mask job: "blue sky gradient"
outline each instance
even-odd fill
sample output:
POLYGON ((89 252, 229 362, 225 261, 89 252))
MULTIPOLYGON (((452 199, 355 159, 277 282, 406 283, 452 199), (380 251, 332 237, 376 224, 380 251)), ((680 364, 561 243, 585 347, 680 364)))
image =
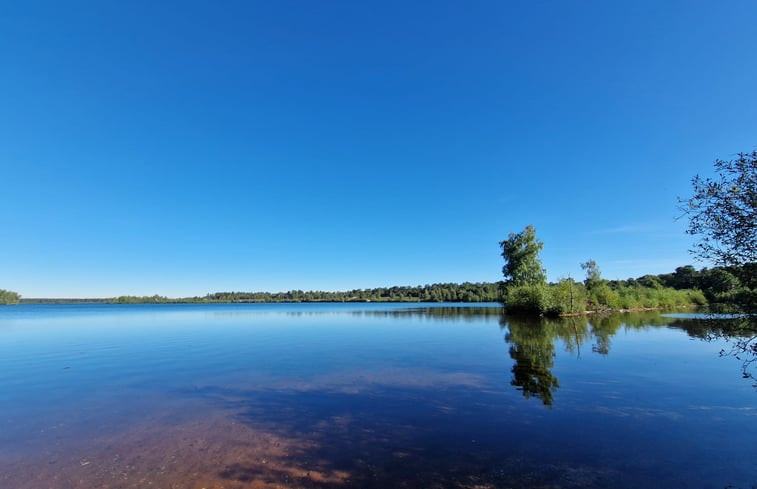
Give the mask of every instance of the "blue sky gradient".
POLYGON ((11 2, 0 15, 0 203, 4 212, 0 240, 0 285, 29 297, 100 297, 127 294, 193 295, 222 290, 344 289, 427 283, 500 280, 502 263, 497 242, 532 223, 545 244, 542 257, 550 279, 582 276, 579 263, 593 257, 608 279, 671 271, 677 266, 695 262, 686 251, 692 245, 676 207, 677 197, 689 195, 692 175, 710 174, 713 160, 752 150, 757 143, 757 38, 754 34, 757 4, 750 0, 722 2, 672 1, 596 1, 439 2, 11 2))

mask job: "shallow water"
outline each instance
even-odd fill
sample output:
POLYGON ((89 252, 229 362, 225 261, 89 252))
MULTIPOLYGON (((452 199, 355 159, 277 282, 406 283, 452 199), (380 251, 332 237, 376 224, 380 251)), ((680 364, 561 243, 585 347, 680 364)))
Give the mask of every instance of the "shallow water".
POLYGON ((718 354, 730 345, 698 317, 629 314, 589 320, 527 321, 502 316, 499 307, 384 304, 237 304, 229 305, 23 305, 0 308, 0 488, 138 488, 411 487, 510 488, 752 487, 757 481, 757 389, 742 374, 742 360, 718 354))

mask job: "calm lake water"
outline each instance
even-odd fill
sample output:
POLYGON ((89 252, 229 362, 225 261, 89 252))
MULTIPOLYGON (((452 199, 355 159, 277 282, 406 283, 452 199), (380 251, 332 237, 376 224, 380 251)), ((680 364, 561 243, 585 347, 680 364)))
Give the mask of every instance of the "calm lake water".
POLYGON ((718 354, 731 343, 723 340, 704 341, 711 324, 695 317, 651 313, 558 321, 527 321, 504 317, 499 307, 380 304, 237 304, 229 305, 21 305, 0 308, 0 488, 42 488, 416 488, 752 488, 757 482, 757 389, 742 374, 742 360, 718 354))

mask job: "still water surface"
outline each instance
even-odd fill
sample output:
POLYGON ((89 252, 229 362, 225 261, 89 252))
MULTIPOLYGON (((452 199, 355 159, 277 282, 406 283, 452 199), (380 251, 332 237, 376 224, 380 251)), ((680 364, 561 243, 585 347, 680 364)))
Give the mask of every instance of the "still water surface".
POLYGON ((236 304, 224 305, 25 305, 0 308, 0 487, 13 488, 357 488, 499 488, 522 487, 555 488, 750 488, 757 483, 757 389, 742 374, 740 361, 718 353, 729 344, 721 340, 703 341, 708 325, 696 318, 653 313, 558 321, 527 321, 502 316, 499 307, 383 304, 236 304))

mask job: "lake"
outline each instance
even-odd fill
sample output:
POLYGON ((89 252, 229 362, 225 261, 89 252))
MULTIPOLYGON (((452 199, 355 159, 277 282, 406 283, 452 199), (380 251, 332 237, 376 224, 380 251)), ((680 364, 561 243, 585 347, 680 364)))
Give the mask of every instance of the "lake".
POLYGON ((725 354, 734 342, 711 336, 713 324, 696 315, 632 314, 561 320, 528 320, 504 317, 498 305, 354 304, 26 305, 0 307, 0 488, 46 488, 428 488, 752 488, 757 482, 757 390, 742 371, 744 359, 725 354))

